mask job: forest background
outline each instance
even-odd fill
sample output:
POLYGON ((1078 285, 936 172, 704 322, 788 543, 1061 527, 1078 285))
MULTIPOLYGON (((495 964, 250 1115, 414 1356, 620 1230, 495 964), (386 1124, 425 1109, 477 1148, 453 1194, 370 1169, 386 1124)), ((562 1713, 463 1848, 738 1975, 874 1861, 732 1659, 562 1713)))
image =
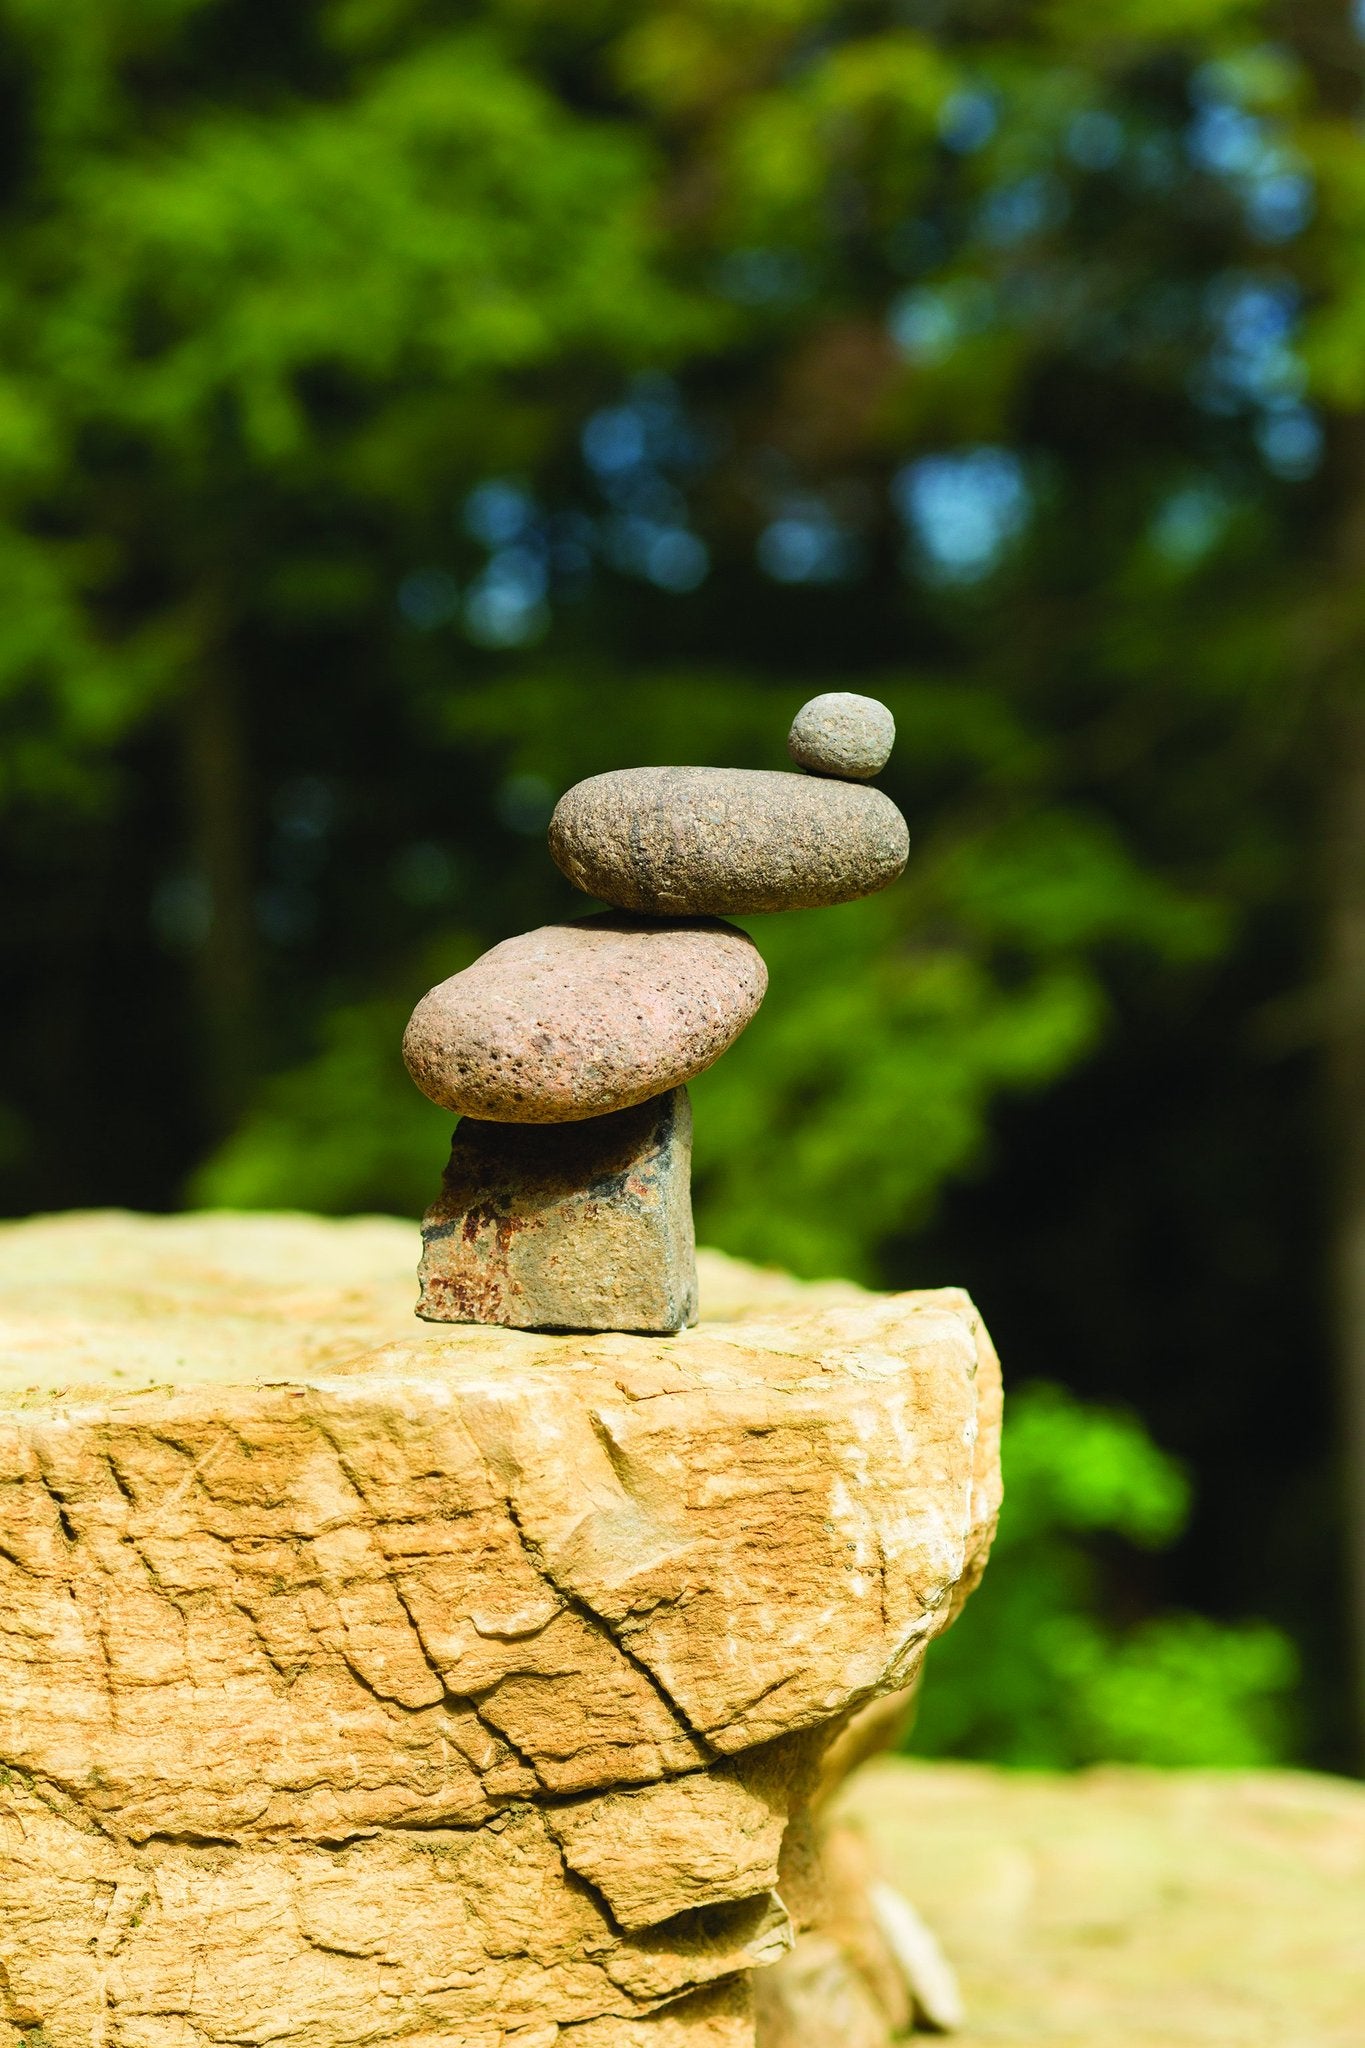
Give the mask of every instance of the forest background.
POLYGON ((1361 21, 1336 0, 861 0, 0 0, 0 853, 4 866, 0 1207, 276 1205, 416 1214, 435 1189, 449 1128, 404 1077, 397 1042, 413 997, 501 936, 581 907, 548 861, 542 831, 556 794, 586 772, 658 760, 780 766, 789 718, 816 691, 855 687, 893 706, 900 740, 884 782, 910 818, 907 881, 839 912, 752 921, 773 981, 758 1022, 697 1089, 699 1226, 734 1254, 888 1285, 967 1284, 1010 1368, 1009 1503, 995 1565, 926 1688, 921 1746, 1028 1762, 1361 1762, 1365 1697, 1349 1645, 1365 1638, 1365 170, 1361 21))

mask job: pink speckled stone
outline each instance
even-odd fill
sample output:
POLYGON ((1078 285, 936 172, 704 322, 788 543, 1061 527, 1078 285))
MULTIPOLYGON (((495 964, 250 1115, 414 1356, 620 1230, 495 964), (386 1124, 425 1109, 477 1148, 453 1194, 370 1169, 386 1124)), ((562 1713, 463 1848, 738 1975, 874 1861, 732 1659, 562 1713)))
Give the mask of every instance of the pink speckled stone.
POLYGON ((765 963, 746 933, 717 920, 660 921, 608 914, 541 928, 501 943, 424 996, 412 1015, 404 1040, 404 1059, 417 1086, 436 1103, 461 1114, 506 1123, 561 1123, 611 1113, 678 1087, 713 1063, 739 1035, 758 1009, 768 984, 765 963))

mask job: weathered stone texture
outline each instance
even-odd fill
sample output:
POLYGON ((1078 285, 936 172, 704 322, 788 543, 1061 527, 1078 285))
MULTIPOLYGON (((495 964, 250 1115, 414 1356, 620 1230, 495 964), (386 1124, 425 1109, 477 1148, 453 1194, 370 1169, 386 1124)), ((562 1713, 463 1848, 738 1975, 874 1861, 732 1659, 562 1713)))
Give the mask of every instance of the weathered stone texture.
POLYGON ((716 919, 664 923, 621 915, 601 915, 540 928, 504 941, 427 993, 414 1010, 404 1037, 404 1058, 414 1081, 431 1099, 455 1112, 495 1122, 540 1125, 601 1116, 650 1099, 687 1082, 715 1062, 757 1013, 767 987, 766 965, 747 933, 716 919))
POLYGON ((51 2048, 346 2048, 382 2041, 430 2048, 754 2048, 751 1974, 785 1953, 799 1890, 777 1868, 832 1737, 857 1705, 905 1683, 984 1558, 998 1504, 996 1363, 969 1302, 956 1291, 883 1298, 756 1279, 748 1314, 734 1264, 711 1265, 731 1316, 672 1338, 542 1336, 490 1327, 413 1332, 401 1277, 412 1251, 406 1226, 280 1222, 291 1256, 270 1255, 268 1222, 119 1219, 67 1219, 0 1230, 0 1327, 14 1331, 0 1433, 0 2048, 41 2027, 51 2048), (43 1331, 33 1292, 62 1265, 73 1275, 66 1310, 43 1331), (198 1359, 193 1336, 227 1315, 233 1347, 198 1359), (332 1292, 299 1284, 308 1269, 336 1274, 332 1292), (298 1338, 293 1371, 280 1322, 298 1338))
POLYGON ((625 910, 663 916, 718 916, 816 907, 849 901, 884 888, 902 873, 908 857, 908 827, 893 801, 866 785, 784 772, 704 767, 656 767, 612 771, 583 780, 563 795, 550 822, 549 847, 556 864, 578 888, 625 910))
POLYGON ((887 707, 876 699, 850 692, 828 692, 808 701, 797 713, 789 733, 788 751, 794 761, 810 773, 859 780, 875 776, 888 762, 895 743, 895 720, 887 707))
POLYGON ((697 1320, 697 1280, 690 1182, 692 1123, 687 1090, 680 1088, 634 1108, 572 1124, 512 1126, 463 1118, 456 1128, 441 1194, 423 1218, 418 1315, 431 1321, 493 1323, 526 1329, 673 1332, 697 1320))

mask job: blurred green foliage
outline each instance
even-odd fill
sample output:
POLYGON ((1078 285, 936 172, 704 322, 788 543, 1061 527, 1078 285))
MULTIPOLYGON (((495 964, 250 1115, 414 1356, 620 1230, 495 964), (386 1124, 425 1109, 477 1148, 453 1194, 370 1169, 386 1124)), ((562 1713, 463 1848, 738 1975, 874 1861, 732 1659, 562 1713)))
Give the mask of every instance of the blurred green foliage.
MULTIPOLYGON (((697 1213, 702 1234, 732 1251, 804 1273, 876 1278, 878 1244, 895 1227, 923 1220, 942 1181, 977 1157, 995 1094, 1049 1081, 1095 1041, 1106 1005, 1094 954, 1107 941, 1179 962, 1208 956, 1224 938, 1220 911, 1137 867, 1108 821, 1075 808, 1018 815, 1008 803, 967 831, 950 812, 895 891, 835 910, 750 921, 770 968, 770 998, 734 1050, 695 1085, 697 1213)), ((457 932, 403 962, 396 999, 344 1006, 330 1016, 320 1052, 267 1083, 258 1105, 194 1177, 194 1199, 219 1205, 418 1211, 430 1197, 443 1119, 415 1096, 395 1052, 412 992, 472 958, 474 941, 457 932)), ((702 734, 713 758, 780 761, 781 706, 733 686, 710 702, 684 685, 608 689, 555 676, 459 693, 443 710, 460 735, 498 740, 514 773, 555 791, 597 768, 683 752, 702 734)), ((921 773, 985 752, 1011 778, 1031 752, 996 705, 975 722, 963 695, 889 681, 879 685, 921 773)))
MULTIPOLYGON (((773 983, 756 1025, 697 1089, 699 1223, 726 1248, 809 1272, 914 1280, 964 1190, 1023 1185, 1006 1226, 967 1234, 974 1285, 1018 1306, 1008 1356, 1066 1341, 1074 1374, 1109 1377, 1197 1458, 1222 1534, 1180 1552, 1199 1595, 1232 1612, 1263 1596, 1340 1658, 1328 1591, 1303 1615, 1332 1438, 1320 1336, 1291 1417, 1279 1395, 1285 1356, 1302 1356, 1304 1080, 1251 1079, 1252 1046, 1303 1044, 1302 1013, 1272 1001, 1306 972, 1333 698, 1361 650, 1365 199, 1356 31, 1345 6, 1236 0, 948 0, 475 0, 322 0, 304 9, 251 0, 0 0, 0 849, 11 886, 0 952, 23 999, 5 1011, 0 1190, 10 1210, 102 1200, 418 1210, 439 1171, 445 1121, 409 1090, 395 1048, 413 994, 510 930, 581 908, 547 863, 541 833, 553 796, 584 772, 659 759, 779 766, 787 721, 820 688, 862 687, 893 705, 901 738, 885 782, 912 822, 911 871, 888 896, 824 915, 753 922, 773 983), (1139 1226, 1168 1212, 1201 1261, 1170 1310, 1182 1260, 1139 1226), (1152 1131, 1169 1147, 1112 1179, 1114 1151, 1152 1131), (1175 1085, 1148 1049, 1210 1043, 1175 1085), (1030 1095, 1044 1107, 1006 1153, 999 1135, 1030 1095), (1075 1184, 1065 1216, 1035 1238, 1055 1189, 1075 1184), (1108 1076, 1096 1102, 1064 1092, 1086 1073, 1108 1076)), ((1030 1685, 1067 1678, 1076 1724, 1018 1704, 1027 1754, 1150 1753, 1158 1719, 1206 1729, 1185 1751, 1251 1755, 1254 1699, 1277 1681, 1270 1639, 1141 1615, 1116 1635, 1094 1542, 1137 1532, 1122 1484, 1088 1523, 1056 1473, 1104 1470, 1105 1423, 1034 1400, 1056 1454, 1020 1480, 989 1599, 1051 1602, 1030 1685), (1178 1707, 1182 1671, 1206 1704, 1178 1707)), ((1008 1737, 962 1706, 971 1740, 1008 1751, 1008 1737)))
POLYGON ((1116 1590, 1124 1566, 1143 1550, 1161 1550, 1178 1536, 1188 1517, 1188 1482, 1177 1463, 1158 1450, 1135 1416, 1076 1401, 1056 1386, 1038 1382, 1011 1395, 1003 1449, 1007 1502, 986 1577, 952 1630, 933 1648, 910 1746, 923 1754, 989 1757, 1013 1765, 1056 1769, 1114 1759, 1163 1766, 1258 1766, 1282 1761, 1296 1738, 1290 1696, 1298 1671, 1289 1638, 1264 1623, 1222 1627, 1191 1613, 1163 1613, 1123 1622, 1116 1590))

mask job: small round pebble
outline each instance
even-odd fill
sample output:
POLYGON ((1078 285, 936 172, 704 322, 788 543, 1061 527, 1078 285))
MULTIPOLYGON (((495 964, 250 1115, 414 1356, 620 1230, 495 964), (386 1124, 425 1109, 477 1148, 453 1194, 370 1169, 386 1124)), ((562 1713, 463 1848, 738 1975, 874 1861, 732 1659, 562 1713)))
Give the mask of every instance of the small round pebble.
POLYGON ((577 1121, 624 1109, 680 1086, 717 1060, 755 1015, 767 987, 763 958, 745 932, 716 920, 664 923, 602 914, 538 929, 503 942, 425 995, 410 1018, 403 1055, 413 1080, 430 1099, 459 1114, 495 1122, 551 1124, 577 1121))
POLYGON ((798 712, 790 730, 788 745, 789 756, 801 767, 817 775, 860 781, 876 775, 888 761, 895 741, 895 722, 889 709, 877 700, 851 692, 829 692, 809 700, 798 712))

